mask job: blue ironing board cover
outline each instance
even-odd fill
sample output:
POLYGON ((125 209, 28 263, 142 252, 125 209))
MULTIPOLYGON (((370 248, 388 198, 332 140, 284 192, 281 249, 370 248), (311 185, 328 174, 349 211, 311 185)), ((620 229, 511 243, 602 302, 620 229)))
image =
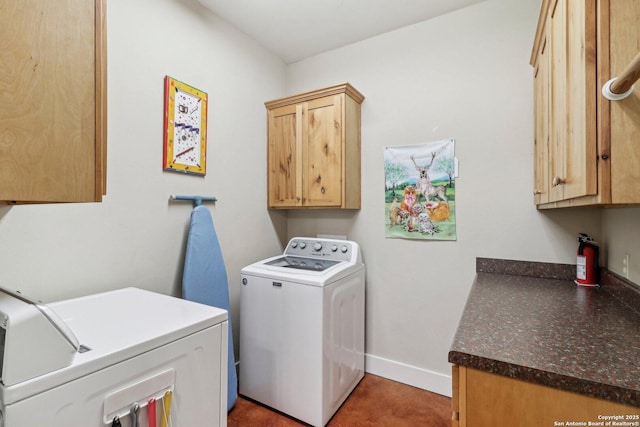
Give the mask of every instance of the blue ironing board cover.
POLYGON ((228 411, 233 407, 237 399, 237 374, 236 376, 231 316, 229 311, 230 306, 227 274, 217 236, 209 210, 203 206, 197 206, 192 211, 185 258, 182 287, 182 293, 184 299, 224 309, 229 312, 228 323, 228 363, 228 411))

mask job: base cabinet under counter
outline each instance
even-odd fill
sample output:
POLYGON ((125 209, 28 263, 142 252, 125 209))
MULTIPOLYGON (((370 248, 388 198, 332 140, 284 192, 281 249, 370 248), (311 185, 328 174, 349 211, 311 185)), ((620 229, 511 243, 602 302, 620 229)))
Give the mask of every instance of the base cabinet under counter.
POLYGON ((626 425, 640 425, 640 408, 621 404, 528 382, 463 366, 453 365, 452 370, 453 393, 452 404, 453 408, 452 427, 493 427, 497 426, 532 427, 581 425, 601 426, 626 425))

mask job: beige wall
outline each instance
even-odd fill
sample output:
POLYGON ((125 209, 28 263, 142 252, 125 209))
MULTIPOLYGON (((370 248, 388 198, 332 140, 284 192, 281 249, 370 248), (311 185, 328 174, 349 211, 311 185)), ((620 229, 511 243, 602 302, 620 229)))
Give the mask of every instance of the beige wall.
POLYGON ((284 232, 286 217, 281 214, 269 214, 266 210, 266 194, 263 182, 266 160, 264 100, 276 98, 284 92, 285 66, 283 62, 209 12, 194 0, 109 0, 107 5, 108 35, 108 191, 103 203, 0 207, 0 285, 20 290, 39 299, 50 301, 128 286, 135 286, 177 296, 180 292, 186 233, 192 207, 190 203, 168 203, 169 194, 216 196, 220 201, 215 205, 208 205, 212 213, 229 276, 233 317, 237 322, 239 301, 239 271, 244 265, 281 251, 278 231, 284 232), (205 178, 162 172, 163 77, 169 75, 209 93, 208 150, 207 174, 205 178))
POLYGON ((447 394, 449 369, 447 353, 475 273, 475 257, 487 257, 575 264, 578 232, 586 232, 601 238, 601 211, 592 209, 567 211, 537 212, 533 204, 533 94, 532 70, 528 63, 539 10, 539 0, 489 0, 444 16, 304 60, 288 67, 288 92, 294 93, 345 81, 351 83, 367 97, 362 106, 362 210, 350 213, 328 212, 295 212, 289 214, 288 235, 344 234, 360 243, 367 268, 367 331, 366 336, 367 368, 390 376, 419 378, 417 385, 447 394), (456 189, 458 241, 454 242, 415 241, 384 239, 383 147, 421 143, 454 137, 460 166, 456 189))
POLYGON ((617 209, 607 209, 603 211, 603 239, 605 243, 605 258, 609 269, 618 274, 625 277, 623 262, 626 254, 629 254, 628 278, 636 284, 640 284, 640 208, 621 208, 617 209))

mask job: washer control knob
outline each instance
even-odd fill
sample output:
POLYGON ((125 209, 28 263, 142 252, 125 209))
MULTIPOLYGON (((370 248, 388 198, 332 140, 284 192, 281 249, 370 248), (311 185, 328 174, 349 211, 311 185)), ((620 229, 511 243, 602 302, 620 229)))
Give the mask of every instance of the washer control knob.
POLYGON ((341 248, 341 252, 343 253, 347 253, 348 249, 349 248, 345 245, 344 244, 341 248))
POLYGON ((292 248, 296 248, 298 246, 298 242, 297 241, 293 241, 292 243, 291 241, 291 246, 292 248))
POLYGON ((322 248, 322 244, 318 242, 316 242, 313 247, 313 248, 316 252, 321 250, 322 248))
POLYGON ((305 242, 301 242, 299 246, 300 246, 301 249, 305 249, 306 248, 306 244, 305 242))
POLYGON ((336 252, 338 249, 337 245, 334 244, 331 248, 332 253, 333 252, 336 252))

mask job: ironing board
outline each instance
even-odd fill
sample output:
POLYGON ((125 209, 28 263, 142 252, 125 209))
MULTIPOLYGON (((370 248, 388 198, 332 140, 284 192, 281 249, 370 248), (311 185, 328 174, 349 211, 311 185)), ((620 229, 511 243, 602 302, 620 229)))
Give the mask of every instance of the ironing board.
MULTIPOLYGON (((217 236, 209 210, 203 206, 196 206, 192 211, 185 258, 182 287, 182 293, 184 299, 224 309, 229 312, 230 306, 227 274, 217 236)), ((228 322, 228 343, 228 412, 234 405, 237 398, 237 374, 236 376, 231 317, 229 313, 228 322)))

